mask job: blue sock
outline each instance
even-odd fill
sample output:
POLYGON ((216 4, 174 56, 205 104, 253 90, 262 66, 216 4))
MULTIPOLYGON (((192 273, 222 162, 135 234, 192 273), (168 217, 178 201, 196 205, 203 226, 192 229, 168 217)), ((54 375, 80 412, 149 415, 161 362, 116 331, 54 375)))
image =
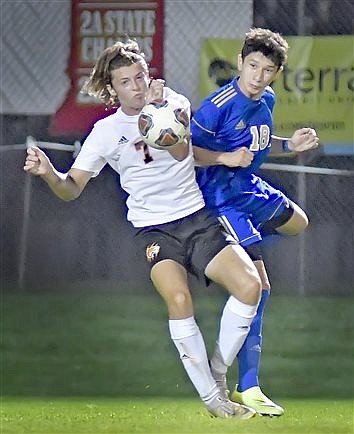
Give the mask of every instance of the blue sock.
POLYGON ((270 292, 263 289, 261 299, 255 316, 251 324, 249 333, 242 347, 237 356, 239 368, 239 374, 238 391, 242 392, 254 386, 259 386, 259 382, 258 378, 262 343, 262 329, 263 315, 270 292))

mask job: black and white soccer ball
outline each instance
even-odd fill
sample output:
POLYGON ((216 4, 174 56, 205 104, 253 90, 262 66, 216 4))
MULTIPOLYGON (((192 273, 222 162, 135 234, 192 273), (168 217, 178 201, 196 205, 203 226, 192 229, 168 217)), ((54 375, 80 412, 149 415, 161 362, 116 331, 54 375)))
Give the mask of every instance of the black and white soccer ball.
POLYGON ((146 144, 157 149, 164 149, 182 142, 189 136, 189 132, 190 122, 188 113, 183 107, 179 107, 164 99, 162 102, 153 102, 144 106, 139 116, 138 122, 139 132, 141 137, 146 144))

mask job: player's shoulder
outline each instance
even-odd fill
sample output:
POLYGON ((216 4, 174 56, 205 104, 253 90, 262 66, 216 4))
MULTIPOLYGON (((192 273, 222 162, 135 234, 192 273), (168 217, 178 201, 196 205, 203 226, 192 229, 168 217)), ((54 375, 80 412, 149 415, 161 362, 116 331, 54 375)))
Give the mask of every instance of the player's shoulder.
POLYGON ((275 99, 276 95, 272 87, 271 86, 267 86, 264 91, 263 96, 268 99, 273 100, 275 99))
POLYGON ((270 85, 266 86, 266 87, 264 91, 264 94, 271 96, 275 96, 275 92, 271 86, 270 85))
POLYGON ((262 97, 266 103, 268 107, 272 110, 275 103, 276 97, 276 95, 274 91, 271 86, 267 86, 264 91, 262 97))
POLYGON ((234 98, 238 97, 237 96, 237 90, 234 85, 234 80, 232 80, 232 81, 223 86, 219 89, 210 95, 205 101, 205 102, 215 106, 217 109, 221 109, 233 103, 234 98))
POLYGON ((115 142, 117 136, 122 135, 125 129, 129 127, 128 122, 124 117, 126 116, 119 108, 117 111, 105 117, 100 119, 95 122, 92 129, 89 134, 85 140, 85 144, 88 143, 92 145, 96 148, 99 146, 104 146, 111 143, 115 142))
POLYGON ((119 110, 120 112, 119 108, 117 111, 105 117, 100 119, 95 122, 94 127, 96 129, 100 129, 112 124, 114 124, 119 116, 119 110))
POLYGON ((194 116, 197 119, 204 118, 206 117, 213 121, 213 123, 217 123, 218 119, 223 116, 223 113, 227 112, 229 105, 232 104, 237 95, 237 92, 232 81, 211 94, 206 98, 202 102, 200 106, 196 112, 194 116))

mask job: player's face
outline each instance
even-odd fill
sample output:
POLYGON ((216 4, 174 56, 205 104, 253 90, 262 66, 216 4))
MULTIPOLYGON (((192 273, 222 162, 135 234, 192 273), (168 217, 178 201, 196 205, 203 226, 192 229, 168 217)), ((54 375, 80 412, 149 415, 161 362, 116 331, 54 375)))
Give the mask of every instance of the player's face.
POLYGON ((123 112, 129 115, 134 115, 139 113, 146 102, 146 97, 148 89, 149 79, 148 73, 142 64, 136 63, 129 66, 124 66, 114 70, 111 73, 111 80, 112 86, 117 94, 123 112))
POLYGON ((240 55, 238 59, 238 68, 240 72, 240 76, 238 84, 242 92, 248 97, 254 99, 258 99, 261 95, 266 87, 276 80, 282 70, 272 61, 260 52, 252 52, 242 60, 240 55))

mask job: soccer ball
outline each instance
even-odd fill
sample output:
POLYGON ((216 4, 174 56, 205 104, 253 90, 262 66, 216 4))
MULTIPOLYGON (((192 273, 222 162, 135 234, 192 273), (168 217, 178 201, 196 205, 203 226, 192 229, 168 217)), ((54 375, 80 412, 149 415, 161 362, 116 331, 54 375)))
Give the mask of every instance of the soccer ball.
POLYGON ((190 123, 188 114, 184 108, 177 106, 166 100, 161 101, 163 102, 153 102, 144 106, 139 116, 138 122, 139 132, 141 137, 146 144, 157 149, 165 149, 171 146, 181 143, 189 134, 189 125, 190 123))

